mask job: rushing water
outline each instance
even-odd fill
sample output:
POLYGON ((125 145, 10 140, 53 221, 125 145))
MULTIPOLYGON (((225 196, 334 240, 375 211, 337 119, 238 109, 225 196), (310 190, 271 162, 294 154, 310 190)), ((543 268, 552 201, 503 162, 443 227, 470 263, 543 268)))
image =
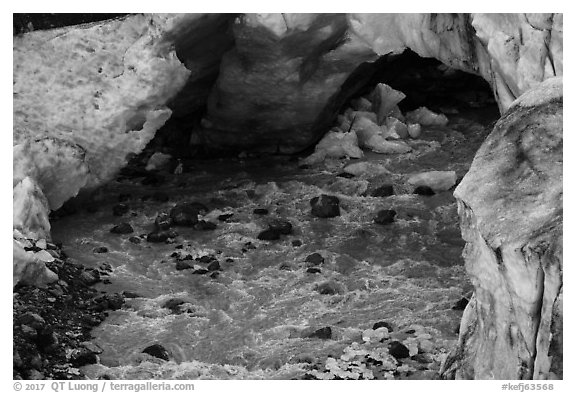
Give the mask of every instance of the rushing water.
POLYGON ((462 177, 486 133, 485 126, 454 116, 449 127, 424 130, 424 141, 415 145, 415 152, 394 157, 369 153, 364 160, 386 166, 390 174, 369 173, 349 179, 336 176, 348 160, 331 160, 317 167, 302 169, 285 157, 248 160, 197 161, 182 175, 169 175, 162 186, 142 186, 137 179, 114 181, 99 192, 99 212, 81 212, 53 222, 53 239, 61 241, 70 259, 92 267, 109 263, 114 268, 110 284, 98 284, 101 291, 137 293, 140 297, 127 299, 124 308, 110 313, 109 318, 93 332, 94 340, 103 350, 99 364, 83 369, 91 378, 106 374, 115 378, 300 378, 314 365, 324 365, 328 357, 339 359, 345 351, 367 344, 361 333, 379 321, 391 322, 399 340, 410 340, 410 333, 430 343, 426 350, 432 357, 424 372, 413 367, 413 375, 428 378, 438 369, 439 364, 456 339, 461 312, 451 308, 470 288, 460 254, 464 244, 459 235, 456 205, 451 190, 431 197, 403 193, 405 174, 426 170, 454 170, 462 177), (152 232, 155 216, 182 201, 201 201, 213 209, 205 218, 219 225, 213 232, 177 227, 179 235, 174 244, 131 243, 128 237, 152 232), (174 251, 193 256, 213 255, 219 260, 223 270, 217 278, 175 270, 174 251), (310 216, 310 199, 324 192, 340 197, 342 216, 323 220, 310 216), (272 242, 256 239, 271 217, 286 217, 294 227, 294 233, 272 242), (383 198, 361 196, 367 188, 393 182, 399 194, 383 198), (399 212, 395 224, 384 226, 372 222, 377 210, 390 207, 399 212), (171 355, 168 363, 141 353, 145 346, 160 342, 171 355), (130 212, 122 218, 111 215, 120 194, 130 194, 130 212), (326 259, 319 273, 308 273, 305 257, 317 251, 326 259), (332 329, 332 339, 303 338, 304 334, 327 325, 332 329), (110 234, 112 225, 128 221, 135 229, 134 235, 110 234), (162 305, 174 298, 183 300, 186 313, 174 314, 162 305), (161 189, 171 197, 168 202, 156 202, 144 197, 161 189), (318 286, 329 281, 336 294, 320 294, 318 286), (271 214, 262 216, 253 214, 254 208, 267 208, 271 214), (91 250, 105 245, 110 252, 97 254, 91 250), (218 215, 233 213, 225 223, 217 220, 218 215))

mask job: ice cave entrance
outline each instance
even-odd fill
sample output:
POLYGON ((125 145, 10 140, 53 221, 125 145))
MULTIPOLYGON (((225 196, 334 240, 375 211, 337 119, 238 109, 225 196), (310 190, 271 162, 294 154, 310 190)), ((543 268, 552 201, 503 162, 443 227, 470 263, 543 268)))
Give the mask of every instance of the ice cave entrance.
POLYGON ((423 106, 450 119, 446 126, 423 126, 419 137, 404 139, 411 151, 400 154, 379 154, 364 148, 363 158, 328 157, 312 164, 302 164, 315 147, 297 157, 247 152, 233 156, 176 156, 174 147, 157 138, 112 181, 80 204, 73 201, 52 215, 53 235, 70 259, 102 272, 98 289, 106 293, 123 293, 126 304, 93 330, 94 341, 103 349, 99 364, 82 368, 89 377, 137 378, 152 374, 195 378, 198 372, 212 379, 232 371, 245 378, 330 378, 329 358, 342 370, 360 361, 366 376, 428 377, 438 371, 441 354, 456 344, 461 311, 472 288, 466 276, 461 255, 464 243, 460 235, 453 183, 430 192, 419 192, 411 179, 423 173, 453 171, 461 179, 499 114, 488 85, 478 77, 448 68, 433 59, 424 59, 408 52, 360 66, 344 84, 337 108, 321 137, 333 128, 338 119, 384 83, 406 95, 398 106, 402 115, 423 106), (414 362, 401 369, 390 356, 398 348, 412 356, 422 352, 423 363, 414 362), (197 214, 189 225, 170 225, 170 219, 188 211, 197 214), (151 348, 161 348, 162 357, 175 361, 164 366, 150 358, 151 348), (158 153, 172 155, 166 160, 158 159, 158 153), (354 361, 355 352, 369 354, 354 361), (374 344, 383 340, 386 351, 374 344), (384 359, 378 363, 368 363, 371 358, 384 359))

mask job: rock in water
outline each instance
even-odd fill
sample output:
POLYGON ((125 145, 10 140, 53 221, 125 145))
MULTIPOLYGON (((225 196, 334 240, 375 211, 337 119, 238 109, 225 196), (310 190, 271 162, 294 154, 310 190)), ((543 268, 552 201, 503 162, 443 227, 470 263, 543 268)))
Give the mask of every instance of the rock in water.
POLYGON ((392 210, 382 210, 378 211, 377 215, 374 219, 375 224, 386 225, 393 223, 394 221, 395 216, 397 215, 396 211, 392 210))
POLYGON ((376 330, 382 327, 386 327, 389 332, 393 332, 394 329, 393 328, 391 324, 385 321, 379 321, 374 324, 372 328, 374 330, 376 330))
POLYGON ((371 196, 376 197, 385 197, 389 196, 394 195, 394 192, 393 185, 389 184, 386 184, 381 186, 374 190, 371 194, 371 196))
POLYGON ((168 239, 170 238, 170 234, 166 231, 161 231, 157 232, 152 232, 148 234, 146 238, 147 242, 155 243, 159 243, 164 242, 168 239))
POLYGON ((275 240, 279 240, 281 236, 281 234, 278 230, 271 228, 269 228, 259 233, 257 237, 259 240, 270 241, 275 240))
POLYGON ((431 187, 427 186, 418 186, 414 189, 413 193, 418 195, 427 196, 431 196, 435 195, 435 194, 434 190, 431 187))
POLYGON ((167 361, 169 361, 169 354, 168 352, 162 345, 158 344, 153 344, 153 345, 146 347, 142 352, 150 355, 157 358, 167 361))
POLYGON ((443 375, 449 378, 478 379, 561 379, 563 374, 562 327, 563 279, 563 111, 562 78, 552 78, 521 96, 500 119, 477 153, 469 171, 454 192, 457 199, 463 238, 467 243, 463 253, 467 271, 475 288, 474 293, 464 312, 460 326, 460 342, 444 364, 443 375))
POLYGON ((420 124, 416 124, 418 123, 414 124, 409 124, 407 125, 407 129, 408 133, 411 138, 416 139, 421 135, 421 128, 420 124))
POLYGON ((166 213, 159 213, 156 218, 154 224, 157 231, 159 231, 168 230, 172 224, 172 218, 166 213))
POLYGON ((316 266, 323 264, 325 260, 324 258, 321 254, 317 253, 313 253, 313 254, 308 255, 305 260, 305 262, 310 264, 316 266))
POLYGON ((331 327, 323 327, 313 332, 306 337, 312 338, 327 339, 331 339, 332 337, 332 331, 331 327))
POLYGON ((170 213, 170 217, 174 225, 183 226, 192 226, 196 225, 199 221, 198 216, 201 212, 207 212, 208 208, 204 205, 200 203, 196 202, 179 203, 171 209, 170 213))
POLYGON ((335 217, 340 215, 339 200, 336 196, 332 196, 323 194, 318 197, 312 198, 310 202, 312 208, 310 213, 314 216, 322 218, 330 218, 335 217))
POLYGON ((134 231, 132 227, 129 223, 123 222, 118 225, 114 226, 110 231, 111 233, 120 234, 124 234, 133 233, 134 231))
POLYGON ((293 226, 292 225, 288 220, 279 218, 280 219, 275 219, 271 220, 268 224, 270 229, 276 230, 277 231, 281 234, 283 235, 287 235, 292 234, 293 230, 293 226))
POLYGON ((388 350, 390 354, 391 355, 397 359, 402 359, 410 357, 410 353, 408 348, 403 344, 397 341, 393 341, 388 344, 388 350))

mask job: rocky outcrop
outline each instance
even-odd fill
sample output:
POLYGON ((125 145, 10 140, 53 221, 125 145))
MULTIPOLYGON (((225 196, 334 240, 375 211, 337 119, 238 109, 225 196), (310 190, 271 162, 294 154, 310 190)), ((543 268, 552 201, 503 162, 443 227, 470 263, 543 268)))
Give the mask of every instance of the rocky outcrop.
POLYGON ((461 220, 462 235, 467 243, 463 253, 468 273, 475 288, 474 295, 466 309, 461 323, 459 344, 444 366, 444 376, 450 378, 499 379, 547 379, 562 378, 562 353, 563 245, 563 193, 562 174, 563 152, 563 99, 561 78, 552 78, 525 93, 510 106, 476 155, 470 170, 455 191, 461 220))

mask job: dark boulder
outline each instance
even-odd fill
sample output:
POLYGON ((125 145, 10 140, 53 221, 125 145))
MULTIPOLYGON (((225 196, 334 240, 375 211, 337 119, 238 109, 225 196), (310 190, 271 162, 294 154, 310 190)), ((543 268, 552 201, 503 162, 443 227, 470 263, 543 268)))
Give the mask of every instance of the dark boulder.
POLYGON ((400 359, 407 358, 410 356, 408 348, 400 342, 398 341, 393 341, 388 344, 388 351, 391 355, 397 359, 400 359))
POLYGON ((210 271, 214 271, 221 270, 221 267, 219 261, 215 260, 208 264, 207 269, 210 271))
POLYGON ((435 193, 433 189, 431 187, 427 186, 419 186, 414 189, 413 193, 416 194, 424 196, 431 196, 435 195, 435 193))
POLYGON ((193 265, 188 262, 184 260, 178 260, 176 263, 176 270, 184 270, 193 268, 193 265))
POLYGON ((136 244, 142 243, 141 242, 141 238, 136 236, 133 236, 128 239, 131 243, 136 244))
POLYGON ((201 203, 197 202, 187 202, 178 204, 172 208, 170 212, 170 216, 174 225, 183 226, 195 226, 198 222, 198 214, 208 212, 208 208, 201 203))
POLYGON ((111 228, 110 232, 116 234, 124 234, 133 233, 134 231, 132 227, 129 223, 123 222, 111 228))
POLYGON ((392 210, 382 210, 378 211, 377 215, 374 219, 375 224, 386 225, 393 223, 394 221, 395 216, 397 215, 396 211, 392 210))
POLYGON ((146 238, 147 242, 154 243, 158 243, 165 242, 168 238, 169 240, 169 233, 166 231, 162 231, 158 232, 153 232, 148 234, 146 238))
POLYGON ((322 218, 328 218, 335 217, 340 215, 339 199, 335 196, 331 196, 323 194, 318 197, 312 198, 310 202, 312 208, 310 213, 314 216, 322 218))
POLYGON ((209 231, 217 229, 217 225, 214 223, 207 221, 201 220, 193 227, 197 230, 205 231, 209 231))
POLYGON ((380 322, 376 322, 373 326, 372 329, 375 330, 382 327, 386 327, 390 333, 391 332, 393 331, 393 328, 391 324, 385 321, 378 321, 380 322))
POLYGON ((172 220, 170 216, 166 213, 159 213, 156 218, 154 224, 157 231, 159 231, 168 230, 172 224, 172 220))
POLYGON ((308 335, 309 338, 330 339, 332 338, 332 331, 330 327, 324 327, 319 329, 308 335))
POLYGON ((291 223, 287 220, 286 219, 278 218, 279 219, 274 219, 269 222, 268 224, 270 229, 277 230, 280 234, 284 235, 288 235, 292 233, 293 231, 293 227, 291 223))
POLYGON ((142 352, 150 355, 157 358, 167 361, 169 361, 169 354, 168 352, 162 345, 158 344, 153 344, 153 345, 146 347, 142 352))
POLYGON ((94 364, 98 362, 98 358, 97 354, 90 350, 86 348, 80 348, 75 350, 71 353, 70 360, 71 365, 75 367, 80 367, 85 366, 90 364, 94 364))
POLYGON ((305 262, 313 265, 316 266, 323 264, 325 261, 324 257, 320 254, 318 253, 314 253, 309 255, 308 255, 305 260, 305 262))
POLYGON ((371 194, 371 196, 376 197, 385 197, 389 196, 394 195, 394 190, 392 185, 390 184, 386 184, 381 186, 374 190, 371 194))
POLYGON ((271 228, 269 228, 259 233, 257 237, 259 240, 270 241, 275 240, 279 240, 281 236, 281 234, 278 230, 271 228))

